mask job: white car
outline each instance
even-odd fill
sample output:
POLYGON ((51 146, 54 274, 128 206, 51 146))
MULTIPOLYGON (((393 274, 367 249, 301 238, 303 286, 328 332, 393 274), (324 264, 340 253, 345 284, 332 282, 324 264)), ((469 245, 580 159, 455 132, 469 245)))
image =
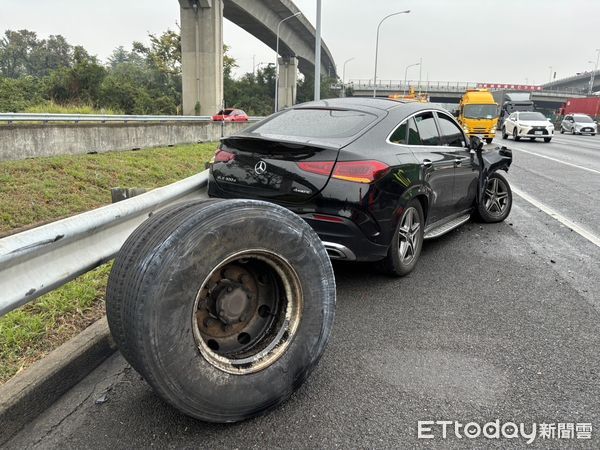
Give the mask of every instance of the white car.
POLYGON ((528 138, 533 141, 537 138, 542 138, 547 143, 551 141, 554 133, 554 125, 542 114, 538 112, 514 112, 505 120, 502 126, 502 138, 506 140, 510 134, 516 142, 523 138, 528 138))
POLYGON ((598 131, 598 124, 589 116, 585 114, 567 114, 561 124, 560 131, 562 135, 567 131, 568 131, 575 135, 576 134, 585 134, 589 133, 594 137, 598 131))

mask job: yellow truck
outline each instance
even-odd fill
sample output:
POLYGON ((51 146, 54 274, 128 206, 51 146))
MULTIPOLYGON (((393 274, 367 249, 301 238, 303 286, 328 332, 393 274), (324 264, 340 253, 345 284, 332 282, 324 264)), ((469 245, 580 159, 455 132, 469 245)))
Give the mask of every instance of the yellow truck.
POLYGON ((458 120, 465 132, 469 136, 476 135, 484 139, 489 145, 495 136, 498 120, 498 105, 495 101, 491 93, 486 89, 469 89, 462 98, 459 105, 458 116, 458 120))

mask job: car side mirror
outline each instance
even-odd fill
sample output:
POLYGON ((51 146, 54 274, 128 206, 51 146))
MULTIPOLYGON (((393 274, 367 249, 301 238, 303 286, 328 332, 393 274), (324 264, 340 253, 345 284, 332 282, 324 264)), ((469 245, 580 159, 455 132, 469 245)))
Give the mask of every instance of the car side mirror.
POLYGON ((548 120, 546 121, 551 122, 551 119, 549 118, 546 119, 548 120))
POLYGON ((477 136, 471 136, 470 139, 469 148, 477 152, 481 151, 483 148, 483 141, 477 136))

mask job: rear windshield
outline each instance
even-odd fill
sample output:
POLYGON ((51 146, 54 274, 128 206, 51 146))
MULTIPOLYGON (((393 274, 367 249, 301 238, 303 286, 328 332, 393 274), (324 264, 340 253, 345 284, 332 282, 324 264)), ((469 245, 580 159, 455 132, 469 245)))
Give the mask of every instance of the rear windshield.
POLYGON ((543 114, 534 112, 523 112, 519 114, 519 120, 526 121, 542 121, 546 120, 546 118, 543 114))
POLYGON ((574 121, 580 123, 592 123, 593 121, 590 117, 586 116, 574 116, 574 121))
POLYGON ((355 135, 376 120, 376 116, 365 112, 350 110, 312 109, 290 109, 260 124, 256 128, 252 129, 252 133, 260 134, 320 139, 327 138, 347 138, 355 135))

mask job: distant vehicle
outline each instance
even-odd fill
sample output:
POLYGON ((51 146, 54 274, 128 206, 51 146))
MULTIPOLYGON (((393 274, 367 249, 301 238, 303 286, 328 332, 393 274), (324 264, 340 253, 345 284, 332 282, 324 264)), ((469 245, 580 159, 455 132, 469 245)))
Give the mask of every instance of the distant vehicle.
POLYGON ((531 94, 528 92, 507 92, 503 90, 495 91, 492 94, 497 104, 500 105, 500 109, 498 125, 498 129, 502 129, 503 124, 510 114, 520 111, 534 111, 534 104, 531 98, 531 94))
POLYGON ((388 98, 395 100, 410 100, 418 102, 425 103, 429 102, 429 95, 426 93, 417 93, 414 87, 411 87, 408 94, 391 94, 388 98))
POLYGON ((485 139, 486 143, 491 144, 494 137, 497 126, 498 118, 498 106, 489 90, 485 89, 469 89, 463 96, 459 105, 458 116, 458 120, 466 134, 470 137, 475 135, 485 139))
POLYGON ((542 114, 538 112, 515 112, 509 115, 502 126, 502 138, 506 140, 510 134, 516 142, 523 138, 528 138, 533 141, 537 138, 542 138, 547 143, 551 141, 554 131, 554 125, 542 114))
POLYGON ((600 118, 600 98, 596 97, 592 97, 590 98, 571 98, 566 101, 564 105, 560 110, 560 114, 564 116, 574 114, 584 114, 596 119, 600 118))
POLYGON ((506 148, 483 150, 483 142, 474 135, 469 141, 460 126, 448 112, 432 104, 403 100, 348 97, 300 104, 274 115, 222 141, 209 171, 208 196, 219 198, 250 198, 278 203, 297 213, 312 226, 322 240, 332 259, 374 261, 383 272, 398 276, 407 275, 417 263, 424 239, 438 237, 463 224, 473 215, 486 222, 500 222, 508 216, 513 201, 509 183, 498 171, 509 169, 513 154, 506 148))
POLYGON ((231 109, 226 109, 219 111, 216 115, 212 116, 212 121, 236 122, 248 122, 248 116, 243 110, 230 108, 231 109))
POLYGON ((565 116, 561 124, 560 129, 561 134, 564 134, 566 132, 570 132, 575 135, 576 134, 590 134, 593 136, 597 133, 598 125, 592 118, 585 114, 570 114, 565 116))

